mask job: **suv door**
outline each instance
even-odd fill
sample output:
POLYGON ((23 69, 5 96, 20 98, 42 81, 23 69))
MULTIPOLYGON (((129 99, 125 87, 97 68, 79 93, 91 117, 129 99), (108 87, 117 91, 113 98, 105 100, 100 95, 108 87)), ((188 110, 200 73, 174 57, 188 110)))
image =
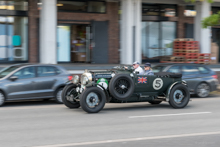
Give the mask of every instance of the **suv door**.
POLYGON ((28 99, 34 97, 34 81, 36 80, 36 76, 35 67, 26 67, 22 69, 21 69, 13 74, 14 75, 10 76, 8 80, 9 80, 9 84, 5 84, 7 87, 8 95, 8 99, 28 99), (14 81, 12 81, 11 82, 10 77, 15 76, 18 78, 18 79, 14 81))
POLYGON ((36 91, 36 95, 40 97, 53 97, 54 95, 54 90, 55 92, 54 86, 57 80, 57 76, 55 75, 59 74, 57 72, 57 68, 52 66, 38 66, 37 69, 37 74, 38 80, 36 82, 35 87, 36 91))

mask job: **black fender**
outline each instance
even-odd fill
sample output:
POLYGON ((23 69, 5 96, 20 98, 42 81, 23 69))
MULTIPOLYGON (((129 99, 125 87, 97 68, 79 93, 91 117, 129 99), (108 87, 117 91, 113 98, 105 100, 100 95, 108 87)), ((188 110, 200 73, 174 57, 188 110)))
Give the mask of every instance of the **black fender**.
POLYGON ((168 103, 169 99, 169 98, 171 90, 175 85, 180 84, 181 84, 187 87, 186 82, 184 81, 178 81, 170 85, 166 92, 166 100, 168 103))
POLYGON ((93 84, 88 84, 86 87, 86 88, 99 86, 104 90, 106 97, 107 102, 111 101, 110 100, 109 94, 107 90, 101 85, 96 83, 91 83, 93 84))

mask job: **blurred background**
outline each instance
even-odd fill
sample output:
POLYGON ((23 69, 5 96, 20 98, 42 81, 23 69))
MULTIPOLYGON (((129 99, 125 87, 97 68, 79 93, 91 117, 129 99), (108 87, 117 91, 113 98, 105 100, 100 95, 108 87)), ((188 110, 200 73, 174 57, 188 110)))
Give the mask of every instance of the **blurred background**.
MULTIPOLYGON (((186 0, 0 0, 0 63, 20 63, 24 62, 33 63, 47 63, 51 64, 64 63, 77 63, 110 64, 132 64, 134 61, 158 63, 162 61, 176 61, 168 57, 178 53, 186 53, 181 51, 187 49, 180 45, 174 41, 197 41, 197 46, 192 50, 198 50, 190 53, 205 53, 210 54, 209 60, 187 60, 187 62, 211 63, 215 64, 219 62, 219 56, 218 47, 220 44, 220 30, 219 26, 209 27, 203 30, 201 22, 204 18, 216 13, 220 10, 220 0, 215 0, 211 3, 204 1, 186 2, 186 0), (162 58, 168 56, 166 60, 162 58), (180 49, 180 51, 175 50, 180 49)), ((185 62, 185 58, 177 61, 185 62)))

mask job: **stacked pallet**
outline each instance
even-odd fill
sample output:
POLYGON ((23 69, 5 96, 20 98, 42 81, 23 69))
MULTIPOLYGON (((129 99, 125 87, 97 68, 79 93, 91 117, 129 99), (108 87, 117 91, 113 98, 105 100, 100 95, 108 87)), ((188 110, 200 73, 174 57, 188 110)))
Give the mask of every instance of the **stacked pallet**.
POLYGON ((173 55, 176 56, 180 56, 185 58, 185 63, 197 63, 198 59, 199 48, 199 44, 198 41, 176 41, 174 42, 173 51, 173 55))
POLYGON ((203 64, 209 64, 210 62, 210 60, 211 54, 207 53, 201 53, 199 54, 198 55, 198 63, 203 64))
POLYGON ((185 58, 180 56, 165 56, 163 57, 162 57, 160 62, 163 63, 175 63, 173 62, 178 63, 184 63, 185 62, 185 58))

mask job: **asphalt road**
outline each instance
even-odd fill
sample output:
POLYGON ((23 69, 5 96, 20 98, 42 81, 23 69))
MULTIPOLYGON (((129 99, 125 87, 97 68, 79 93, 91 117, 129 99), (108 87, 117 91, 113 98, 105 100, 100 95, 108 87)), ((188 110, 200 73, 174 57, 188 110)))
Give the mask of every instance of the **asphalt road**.
POLYGON ((86 114, 81 108, 77 109, 69 109, 61 104, 57 104, 52 101, 40 101, 12 103, 8 103, 0 108, 0 146, 3 147, 64 147, 80 146, 85 147, 110 147, 114 146, 121 147, 139 147, 143 146, 154 147, 168 147, 172 146, 183 147, 219 147, 220 141, 220 96, 214 96, 207 98, 193 98, 185 109, 174 109, 170 107, 168 103, 164 102, 159 105, 152 105, 148 103, 113 104, 107 104, 103 110, 96 114, 86 114))

